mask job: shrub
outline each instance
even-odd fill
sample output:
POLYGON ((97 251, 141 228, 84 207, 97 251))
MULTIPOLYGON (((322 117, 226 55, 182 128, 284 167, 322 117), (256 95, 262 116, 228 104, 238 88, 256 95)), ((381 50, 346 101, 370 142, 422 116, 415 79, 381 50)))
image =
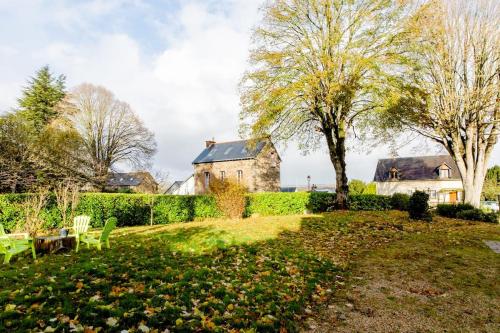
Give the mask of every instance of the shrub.
POLYGON ((464 210, 460 211, 456 214, 456 218, 460 219, 476 221, 480 221, 492 223, 498 223, 499 221, 499 214, 497 213, 492 212, 488 213, 481 210, 481 209, 474 208, 472 209, 464 210))
POLYGON ((409 203, 410 197, 409 195, 402 193, 394 193, 391 197, 391 204, 392 208, 398 210, 403 211, 407 211, 409 203))
POLYGON ((28 233, 33 237, 37 235, 43 228, 45 223, 41 216, 45 209, 47 205, 49 197, 49 193, 48 189, 41 189, 39 192, 30 196, 24 201, 22 205, 24 213, 25 220, 20 223, 15 227, 20 231, 24 231, 28 233))
POLYGON ((422 191, 415 191, 412 195, 409 200, 408 206, 409 216, 412 219, 429 221, 433 220, 429 210, 429 203, 428 205, 429 195, 422 191))
POLYGON ((458 213, 465 210, 469 210, 474 209, 474 206, 473 206, 469 204, 459 203, 461 204, 438 204, 436 209, 436 213, 441 216, 452 218, 456 218, 458 213))
POLYGON ((214 177, 210 184, 210 190, 220 211, 228 218, 242 218, 245 211, 246 203, 247 202, 246 195, 247 190, 244 186, 231 179, 220 180, 214 177))

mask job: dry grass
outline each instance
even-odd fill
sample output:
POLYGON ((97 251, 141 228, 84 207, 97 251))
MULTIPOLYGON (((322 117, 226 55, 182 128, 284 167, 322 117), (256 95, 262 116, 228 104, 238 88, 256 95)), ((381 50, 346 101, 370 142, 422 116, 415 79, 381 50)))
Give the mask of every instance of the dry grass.
POLYGON ((334 297, 331 304, 309 323, 310 330, 315 332, 500 332, 500 281, 499 277, 500 257, 483 244, 484 239, 500 239, 500 228, 496 225, 476 223, 439 218, 435 223, 428 225, 401 221, 403 229, 409 231, 386 246, 363 252, 358 258, 351 258, 349 265, 351 272, 344 286, 334 297))

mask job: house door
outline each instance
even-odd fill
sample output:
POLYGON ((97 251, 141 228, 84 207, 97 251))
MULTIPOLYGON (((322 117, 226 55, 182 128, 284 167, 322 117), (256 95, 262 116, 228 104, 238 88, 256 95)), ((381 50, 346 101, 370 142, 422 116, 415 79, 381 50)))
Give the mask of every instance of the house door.
POLYGON ((454 192, 450 192, 449 195, 450 203, 455 204, 457 201, 457 193, 456 191, 454 192))

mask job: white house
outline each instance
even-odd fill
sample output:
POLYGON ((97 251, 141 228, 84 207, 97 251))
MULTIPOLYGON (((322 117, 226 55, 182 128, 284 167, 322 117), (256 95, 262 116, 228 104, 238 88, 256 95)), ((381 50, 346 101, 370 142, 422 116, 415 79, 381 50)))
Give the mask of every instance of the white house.
POLYGON ((398 158, 382 159, 378 161, 377 167, 374 178, 377 189, 377 194, 384 195, 391 195, 395 193, 405 193, 410 195, 417 190, 428 192, 430 199, 430 204, 447 203, 455 203, 463 201, 463 187, 457 166, 453 159, 448 155, 440 155, 438 156, 429 156, 398 158))
POLYGON ((186 180, 182 181, 176 181, 169 187, 165 193, 165 194, 178 195, 194 195, 195 191, 195 184, 194 175, 190 175, 186 180))

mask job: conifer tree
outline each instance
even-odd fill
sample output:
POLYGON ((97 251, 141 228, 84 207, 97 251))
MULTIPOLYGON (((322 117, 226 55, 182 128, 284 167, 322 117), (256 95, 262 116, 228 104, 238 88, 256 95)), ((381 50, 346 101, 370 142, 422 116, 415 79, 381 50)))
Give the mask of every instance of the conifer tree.
POLYGON ((56 118, 58 114, 56 106, 65 96, 65 82, 66 78, 63 74, 56 77, 50 72, 49 66, 44 66, 28 81, 28 85, 23 90, 22 97, 18 99, 20 115, 31 123, 37 131, 41 130, 51 121, 56 118))

